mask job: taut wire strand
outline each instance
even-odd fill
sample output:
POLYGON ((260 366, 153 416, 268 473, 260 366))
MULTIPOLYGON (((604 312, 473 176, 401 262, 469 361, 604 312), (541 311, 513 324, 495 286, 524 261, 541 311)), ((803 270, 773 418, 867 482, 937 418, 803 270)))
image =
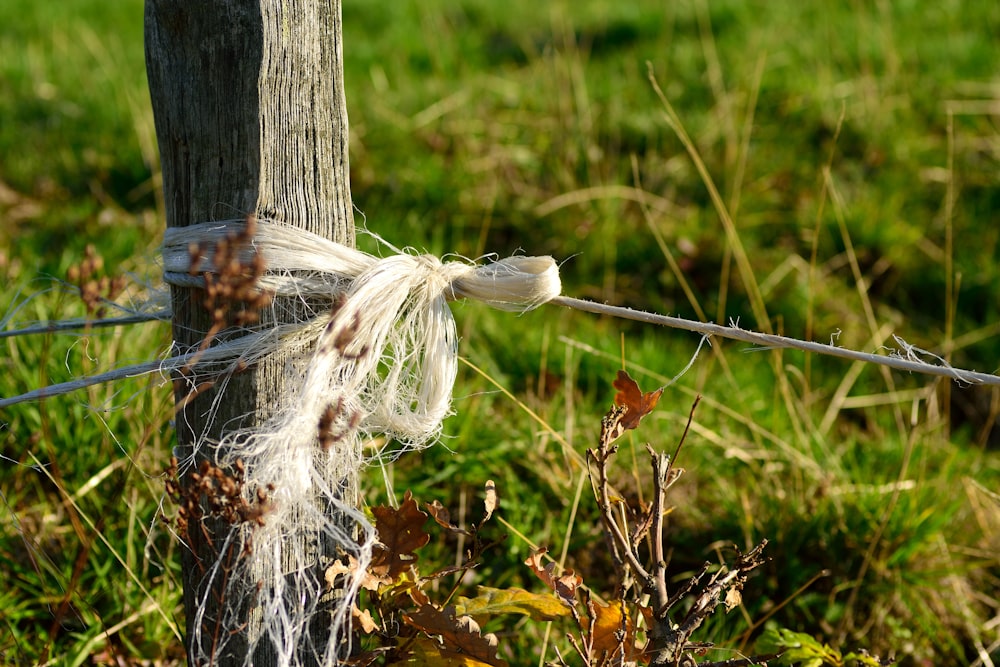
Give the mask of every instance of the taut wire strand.
POLYGON ((47 322, 19 329, 0 330, 0 339, 31 335, 48 334, 85 329, 104 328, 146 323, 153 321, 170 321, 173 313, 168 309, 162 309, 152 312, 143 312, 117 317, 93 319, 85 318, 78 318, 47 322))
POLYGON ((598 303, 565 296, 559 296, 549 300, 550 304, 562 306, 586 312, 647 323, 751 343, 761 347, 756 349, 795 349, 818 354, 882 365, 900 370, 945 377, 970 384, 1000 385, 1000 376, 987 373, 958 369, 947 364, 939 356, 911 345, 898 336, 893 336, 900 348, 888 356, 857 351, 827 344, 801 340, 773 334, 765 334, 743 329, 734 324, 727 326, 636 310, 629 308, 598 303), (941 365, 922 361, 920 356, 927 356, 939 360, 941 365))

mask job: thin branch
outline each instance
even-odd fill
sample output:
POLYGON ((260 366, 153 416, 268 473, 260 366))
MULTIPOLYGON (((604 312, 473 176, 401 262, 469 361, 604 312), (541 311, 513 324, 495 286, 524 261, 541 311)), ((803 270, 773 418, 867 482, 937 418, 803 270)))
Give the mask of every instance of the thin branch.
POLYGON ((776 659, 780 657, 782 653, 774 653, 757 656, 744 658, 733 659, 722 661, 716 661, 699 663, 698 667, 751 667, 757 665, 767 666, 767 661, 776 659))
POLYGON ((668 611, 679 601, 688 595, 700 581, 708 571, 710 564, 705 563, 699 572, 688 579, 688 581, 678 590, 676 595, 664 605, 656 610, 655 614, 656 618, 665 618, 668 611))
POLYGON ((650 449, 654 478, 654 498, 652 511, 652 543, 657 595, 657 601, 656 608, 663 608, 668 605, 670 598, 666 581, 666 563, 664 547, 664 523, 663 519, 668 483, 667 477, 672 469, 671 459, 665 454, 656 454, 650 449))
POLYGON ((645 591, 653 588, 653 580, 650 574, 641 564, 630 543, 615 520, 608 491, 609 485, 607 474, 607 464, 611 453, 602 442, 601 449, 597 452, 589 450, 591 456, 597 464, 599 476, 598 485, 599 504, 602 519, 618 548, 622 550, 625 560, 635 573, 637 578, 641 580, 645 591))

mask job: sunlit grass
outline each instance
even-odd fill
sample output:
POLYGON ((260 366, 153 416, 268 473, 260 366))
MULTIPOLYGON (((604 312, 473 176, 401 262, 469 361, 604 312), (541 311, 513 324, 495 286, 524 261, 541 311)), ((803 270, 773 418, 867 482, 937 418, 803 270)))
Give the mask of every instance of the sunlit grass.
MULTIPOLYGON (((395 243, 475 257, 487 252, 555 255, 569 294, 749 326, 763 305, 775 330, 871 351, 897 334, 958 364, 994 372, 999 352, 997 181, 997 9, 988 3, 957 8, 829 7, 799 3, 510 3, 345 2, 346 83, 352 128, 352 190, 369 228, 395 243), (647 77, 647 60, 692 142, 687 152, 647 77), (719 188, 713 204, 704 174, 719 188)), ((674 491, 671 532, 678 575, 714 558, 721 544, 769 539, 770 568, 744 594, 744 607, 705 628, 704 638, 722 644, 719 660, 747 650, 766 623, 808 631, 847 648, 862 646, 909 661, 968 662, 995 638, 1000 521, 996 502, 998 394, 832 361, 712 341, 623 453, 616 486, 639 497, 649 489, 641 444, 673 451, 696 393, 704 396, 679 464, 689 471, 674 491)), ((3 412, 0 557, 11 584, 0 589, 1 650, 17 662, 50 660, 79 665, 111 652, 129 659, 177 659, 181 618, 175 543, 155 519, 172 440, 169 388, 137 381, 3 412)), ((405 490, 468 513, 485 479, 497 480, 503 517, 517 532, 474 575, 493 587, 533 585, 522 563, 530 544, 547 544, 597 590, 608 584, 608 567, 580 462, 613 395, 610 383, 623 361, 644 388, 664 384, 687 364, 699 339, 549 308, 515 318, 474 304, 456 306, 464 358, 444 443, 370 474, 370 503, 405 490)), ((62 278, 88 242, 97 244, 110 266, 145 274, 159 236, 151 121, 142 71, 141 4, 77 2, 64 6, 12 2, 0 9, 0 128, 0 316, 20 297, 56 286, 38 274, 62 278)), ((138 330, 2 341, 0 394, 7 395, 163 352, 169 327, 152 325, 138 330)), ((15 318, 21 322, 80 314, 78 300, 58 288, 31 301, 15 318)), ((505 628, 512 664, 536 664, 546 629, 505 628)), ((441 543, 441 557, 454 559, 455 543, 441 543)))

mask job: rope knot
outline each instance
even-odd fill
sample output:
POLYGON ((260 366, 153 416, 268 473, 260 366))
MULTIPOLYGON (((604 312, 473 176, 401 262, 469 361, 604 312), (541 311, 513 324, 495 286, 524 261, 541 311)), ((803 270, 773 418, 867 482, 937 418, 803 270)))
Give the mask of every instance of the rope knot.
MULTIPOLYGON (((299 379, 290 400, 297 415, 283 417, 283 424, 313 424, 334 395, 359 415, 361 430, 370 434, 385 433, 414 448, 438 438, 443 420, 449 413, 452 389, 457 371, 457 334, 448 301, 468 297, 502 310, 524 313, 560 295, 561 287, 558 268, 552 257, 512 256, 481 265, 465 261, 442 261, 435 256, 401 253, 379 258, 333 242, 303 230, 258 219, 250 252, 262 254, 268 270, 260 285, 283 297, 324 298, 341 304, 329 320, 318 322, 323 316, 282 329, 280 337, 266 331, 245 336, 235 360, 258 359, 287 345, 309 344, 312 354, 304 379, 299 379)), ((174 284, 191 285, 188 273, 193 260, 206 267, 213 267, 212 247, 245 224, 233 221, 167 229, 163 251, 165 279, 174 284), (192 257, 191 247, 201 248, 202 257, 192 257)))
POLYGON ((416 279, 416 287, 425 286, 429 296, 433 295, 442 294, 449 300, 457 298, 454 290, 453 283, 473 269, 471 265, 456 261, 444 262, 436 256, 428 254, 412 255, 403 254, 378 261, 391 261, 396 257, 409 257, 415 264, 414 271, 422 276, 416 279))

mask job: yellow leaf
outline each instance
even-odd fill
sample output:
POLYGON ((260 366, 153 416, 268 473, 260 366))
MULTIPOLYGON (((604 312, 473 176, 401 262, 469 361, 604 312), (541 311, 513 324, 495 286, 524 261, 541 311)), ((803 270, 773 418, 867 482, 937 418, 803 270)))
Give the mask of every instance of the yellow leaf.
POLYGON ((474 598, 458 597, 456 605, 457 615, 468 615, 478 618, 502 614, 519 614, 528 616, 537 621, 549 621, 569 614, 569 608, 551 593, 537 594, 519 588, 501 589, 477 586, 478 595, 474 598))
POLYGON ((639 651, 635 645, 635 630, 634 623, 627 613, 621 601, 614 601, 607 605, 594 604, 592 607, 595 617, 593 633, 593 658, 612 657, 617 656, 629 661, 637 659, 639 651))
POLYGON ((418 637, 409 644, 410 656, 408 664, 427 665, 438 667, 491 667, 490 663, 485 663, 469 655, 459 653, 442 647, 431 639, 423 637, 418 637))

